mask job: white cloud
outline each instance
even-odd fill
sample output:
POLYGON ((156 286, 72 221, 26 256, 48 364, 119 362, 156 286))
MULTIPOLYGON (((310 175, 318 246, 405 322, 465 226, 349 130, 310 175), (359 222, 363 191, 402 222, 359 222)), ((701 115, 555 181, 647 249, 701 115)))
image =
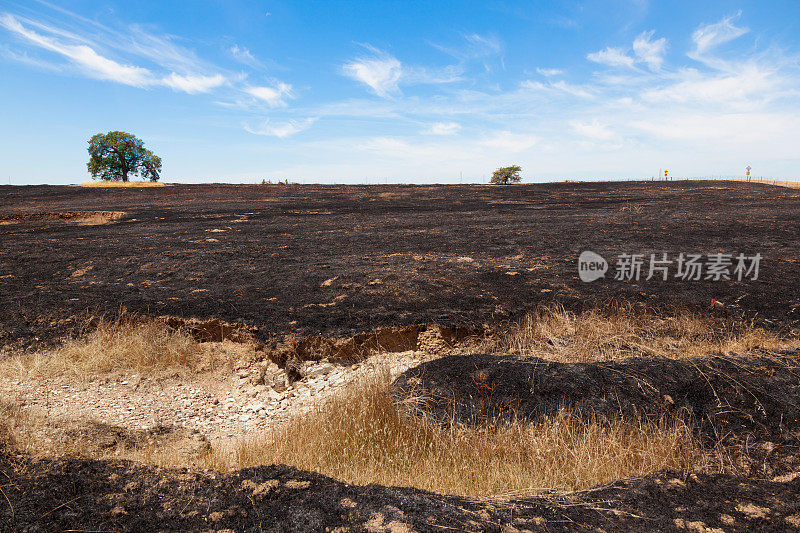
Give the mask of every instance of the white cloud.
POLYGON ((540 74, 546 77, 550 77, 560 75, 564 73, 564 71, 560 69, 552 68, 537 68, 536 71, 540 74))
POLYGON ((245 130, 252 134, 270 136, 281 138, 285 138, 296 134, 306 130, 311 127, 318 118, 308 118, 303 120, 291 120, 282 124, 271 124, 268 119, 259 127, 255 128, 245 125, 245 130))
POLYGON ((245 47, 241 47, 235 44, 229 48, 229 52, 238 60, 243 63, 248 64, 253 64, 258 63, 256 59, 250 51, 250 50, 245 47))
POLYGON ((404 65, 395 57, 385 52, 368 45, 362 45, 367 49, 372 52, 372 56, 359 58, 342 65, 342 74, 366 85, 377 95, 387 99, 401 96, 400 84, 408 85, 421 84, 434 84, 453 83, 462 79, 463 67, 455 65, 437 68, 404 65))
POLYGON ((434 48, 459 60, 463 63, 472 60, 478 60, 487 58, 501 54, 503 50, 503 43, 495 36, 491 34, 483 35, 475 33, 461 35, 467 44, 458 46, 447 46, 434 43, 430 43, 434 48))
POLYGON ((783 95, 782 82, 772 70, 753 64, 739 65, 735 74, 705 74, 690 70, 685 72, 683 80, 668 86, 647 89, 642 94, 642 100, 655 103, 686 103, 704 105, 723 105, 741 107, 751 107, 759 105, 773 98, 783 95))
POLYGON ((500 131, 480 141, 480 144, 485 147, 505 150, 511 152, 520 152, 532 147, 539 142, 539 138, 535 136, 531 135, 514 133, 509 131, 500 131))
POLYGON ((388 98, 400 93, 398 84, 403 74, 403 67, 400 61, 386 53, 373 49, 377 54, 373 57, 356 59, 343 65, 342 70, 344 75, 367 85, 380 97, 388 98))
MULTIPOLYGON (((15 17, 9 14, 0 15, 0 25, 36 46, 55 53, 67 59, 87 75, 94 78, 139 87, 143 87, 154 84, 153 74, 147 69, 136 66, 123 64, 100 55, 92 48, 85 44, 71 44, 63 42, 56 38, 43 35, 27 28, 15 17)), ((51 30, 50 34, 57 33, 51 30)))
POLYGON ((290 85, 283 83, 279 83, 274 87, 260 86, 246 87, 245 92, 258 99, 265 102, 271 107, 277 107, 286 105, 285 98, 292 98, 292 89, 290 85))
POLYGON ((98 41, 123 53, 130 54, 146 59, 165 69, 185 75, 202 73, 209 74, 214 68, 202 60, 192 51, 178 45, 173 42, 175 38, 169 35, 156 35, 136 23, 126 28, 124 32, 118 32, 107 29, 108 35, 103 36, 95 31, 93 37, 97 34, 98 41))
POLYGON ((426 129, 421 133, 429 135, 440 135, 444 136, 449 135, 453 135, 457 133, 461 130, 461 125, 455 122, 437 122, 432 124, 426 129))
MULTIPOLYGON (((701 143, 704 148, 718 148, 722 149, 724 145, 744 147, 747 153, 764 151, 764 144, 790 147, 794 144, 792 140, 800 136, 800 117, 771 113, 727 113, 721 114, 698 113, 684 115, 677 117, 659 115, 653 120, 634 120, 631 125, 657 138, 679 142, 701 143)), ((732 157, 741 157, 740 153, 728 153, 732 157)))
POLYGON ((472 51, 471 55, 474 57, 481 57, 491 55, 495 55, 501 53, 503 48, 502 43, 494 35, 482 35, 475 33, 474 33, 463 36, 472 46, 472 51))
POLYGON ((663 63, 667 45, 666 38, 653 39, 655 31, 644 31, 637 36, 632 45, 634 57, 629 55, 627 50, 617 47, 608 47, 602 50, 588 54, 587 59, 593 62, 613 67, 621 67, 634 68, 636 63, 646 63, 650 70, 659 70, 663 63))
POLYGON ((560 91, 568 94, 574 96, 585 99, 590 99, 594 98, 594 95, 584 88, 575 85, 569 84, 563 81, 559 81, 551 84, 550 86, 560 91))
POLYGON ((164 85, 178 91, 185 92, 189 94, 206 93, 226 83, 226 78, 219 74, 210 76, 196 75, 179 75, 173 72, 161 81, 164 85))
POLYGON ((615 139, 618 136, 606 126, 602 124, 595 118, 591 123, 585 123, 580 121, 574 120, 570 122, 570 125, 575 132, 582 136, 597 140, 606 141, 615 139))
POLYGON ((667 41, 664 37, 653 41, 654 31, 642 32, 633 42, 633 49, 635 54, 639 60, 645 62, 651 70, 659 70, 662 66, 667 45, 667 41))
POLYGON ((403 67, 402 71, 401 82, 408 85, 415 84, 438 84, 453 83, 462 80, 463 67, 455 66, 448 66, 443 68, 403 67))
POLYGON ((695 48, 689 57, 699 57, 710 51, 718 46, 733 40, 749 32, 749 28, 742 28, 734 26, 733 21, 739 17, 741 13, 727 17, 716 23, 699 27, 692 35, 692 39, 695 44, 695 48))
POLYGON ((562 81, 543 83, 535 81, 528 80, 521 82, 521 87, 525 89, 547 93, 555 94, 559 93, 568 95, 583 99, 593 99, 594 95, 588 90, 582 86, 578 86, 562 81))
MULTIPOLYGON (((157 75, 151 69, 114 60, 98 52, 100 45, 78 35, 28 19, 21 19, 7 13, 0 16, 0 25, 15 34, 25 42, 63 57, 80 72, 90 78, 143 88, 162 86, 191 94, 204 93, 223 85, 228 81, 223 74, 202 74, 191 71, 201 63, 194 55, 173 44, 169 38, 151 35, 135 25, 130 28, 129 43, 115 43, 129 52, 153 61, 159 66, 177 69, 166 75, 157 75)), ((10 55, 30 63, 37 62, 41 65, 56 69, 60 67, 19 54, 10 55)))
POLYGON ((608 48, 587 55, 588 60, 598 63, 616 67, 622 66, 627 67, 633 67, 634 63, 634 59, 626 54, 624 50, 620 48, 606 47, 608 48))

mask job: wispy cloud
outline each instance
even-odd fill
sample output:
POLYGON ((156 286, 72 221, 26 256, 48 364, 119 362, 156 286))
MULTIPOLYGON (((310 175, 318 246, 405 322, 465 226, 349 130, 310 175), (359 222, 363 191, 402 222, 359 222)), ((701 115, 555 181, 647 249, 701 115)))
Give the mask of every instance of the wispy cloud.
POLYGON ((467 33, 461 35, 463 40, 455 44, 443 44, 428 42, 432 47, 458 60, 462 63, 473 60, 481 60, 501 54, 504 48, 503 42, 499 38, 492 34, 467 33))
POLYGON ((577 120, 570 121, 570 125, 575 132, 582 136, 597 140, 607 141, 615 138, 616 135, 608 126, 601 124, 596 118, 590 122, 584 122, 577 120))
POLYGON ((385 52, 370 47, 373 53, 372 57, 362 57, 344 64, 342 68, 343 74, 370 87, 374 93, 381 97, 388 98, 400 93, 398 83, 403 75, 403 67, 401 62, 393 56, 385 52))
POLYGON ((594 95, 585 87, 570 84, 562 80, 554 82, 550 82, 544 83, 536 81, 526 80, 521 83, 521 87, 525 89, 547 93, 567 95, 584 99, 593 99, 594 95))
POLYGON ((517 152, 521 152, 530 148, 541 140, 537 137, 532 135, 516 133, 509 131, 499 131, 481 140, 480 144, 485 147, 502 149, 513 153, 517 152))
POLYGON ((551 77, 563 74, 565 72, 561 69, 551 68, 536 68, 536 72, 546 77, 551 77))
POLYGON ((231 55, 238 61, 244 64, 249 65, 259 65, 259 61, 255 57, 248 48, 234 44, 228 50, 231 55))
POLYGON ((439 135, 444 136, 449 135, 453 135, 457 133, 461 130, 461 125, 455 122, 437 122, 432 124, 421 133, 428 135, 439 135))
POLYGON ((706 106, 710 104, 715 106, 724 105, 736 108, 752 108, 783 94, 782 86, 787 82, 769 68, 765 68, 754 64, 740 65, 737 73, 703 74, 693 71, 683 72, 681 80, 663 87, 649 88, 641 94, 643 100, 655 103, 688 103, 706 106))
POLYGON ((618 47, 608 47, 602 50, 587 54, 587 59, 596 63, 614 67, 634 68, 637 63, 645 63, 650 70, 659 70, 663 63, 667 48, 667 38, 654 39, 655 30, 641 32, 632 43, 633 56, 629 55, 630 49, 618 47))
POLYGON ((25 26, 18 18, 6 13, 0 16, 0 25, 31 44, 59 55, 69 61, 85 74, 96 79, 115 82, 136 87, 145 87, 157 83, 156 79, 148 69, 115 61, 99 54, 91 47, 85 44, 71 43, 65 42, 62 34, 62 38, 54 37, 60 33, 56 30, 40 24, 36 26, 50 35, 44 35, 25 26))
POLYGON ((472 33, 464 36, 466 40, 471 46, 470 55, 473 57, 481 57, 499 54, 503 51, 503 46, 500 40, 495 36, 490 34, 484 35, 476 33, 472 33))
POLYGON ((173 72, 168 76, 161 80, 164 85, 173 89, 191 94, 206 93, 226 83, 226 78, 220 74, 208 76, 198 75, 179 75, 173 72))
POLYGON ((633 49, 635 54, 639 61, 645 62, 651 70, 656 70, 660 69, 663 63, 667 47, 667 42, 666 38, 660 38, 653 41, 653 37, 655 32, 651 31, 642 33, 633 41, 633 49))
POLYGON ((217 68, 198 57, 195 52, 175 43, 176 38, 171 35, 156 33, 147 29, 143 24, 131 24, 122 31, 102 28, 106 34, 104 38, 98 31, 91 32, 92 37, 100 38, 94 43, 104 45, 110 48, 114 48, 120 52, 150 61, 162 69, 173 71, 181 75, 208 75, 217 68))
POLYGON ((280 138, 286 138, 306 130, 318 119, 315 117, 301 120, 292 120, 279 124, 274 124, 268 119, 256 128, 245 124, 245 130, 252 134, 268 136, 272 136, 280 138))
POLYGON ((614 67, 633 67, 634 63, 634 58, 630 57, 622 48, 612 47, 608 47, 603 50, 591 53, 587 55, 587 59, 593 62, 614 67))
POLYGON ((245 88, 245 92, 251 96, 261 101, 265 102, 271 107, 278 107, 286 105, 286 99, 293 97, 292 87, 287 84, 279 82, 274 87, 264 86, 254 86, 245 88))
POLYGON ((45 69, 82 75, 89 78, 141 88, 166 87, 178 92, 190 94, 208 93, 241 80, 241 76, 232 75, 200 58, 192 51, 175 43, 175 37, 148 31, 143 25, 131 24, 123 31, 112 29, 59 8, 58 12, 70 18, 77 29, 69 30, 29 18, 7 13, 0 14, 0 26, 16 37, 17 41, 29 48, 20 52, 4 47, 4 55, 9 58, 45 69), (45 52, 35 55, 29 54, 27 50, 45 52))
POLYGON ((372 54, 349 61, 342 66, 342 74, 366 85, 377 95, 384 98, 393 98, 401 95, 400 85, 433 84, 452 83, 461 79, 462 68, 455 65, 438 68, 405 65, 392 55, 369 45, 363 45, 372 54))
POLYGON ((719 46, 735 39, 749 32, 749 28, 736 27, 733 23, 741 14, 740 12, 735 15, 727 17, 716 23, 700 26, 692 35, 692 39, 695 44, 695 49, 690 55, 692 58, 701 57, 708 52, 719 46))

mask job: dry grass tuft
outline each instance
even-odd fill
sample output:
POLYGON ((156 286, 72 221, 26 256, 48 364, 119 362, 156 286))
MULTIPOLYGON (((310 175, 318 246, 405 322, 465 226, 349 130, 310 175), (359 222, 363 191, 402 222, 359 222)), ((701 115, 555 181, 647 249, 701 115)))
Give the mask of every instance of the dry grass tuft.
POLYGON ((87 334, 69 340, 54 350, 32 354, 13 356, 3 361, 2 368, 4 374, 17 373, 22 380, 32 376, 52 375, 67 375, 74 378, 82 379, 92 376, 120 371, 134 371, 145 375, 166 370, 188 369, 199 362, 200 346, 194 339, 183 331, 174 329, 161 321, 125 315, 114 319, 102 320, 87 334))
POLYGON ((513 325, 488 344, 487 349, 490 353, 516 354, 563 362, 586 362, 615 360, 630 357, 659 357, 686 358, 706 355, 713 352, 726 353, 753 353, 774 351, 798 346, 799 338, 785 336, 750 325, 723 325, 710 317, 693 314, 687 312, 668 316, 659 316, 626 308, 594 309, 577 314, 558 307, 544 307, 513 325))
POLYGON ((655 425, 627 422, 584 421, 568 410, 536 423, 509 423, 480 429, 456 426, 446 429, 414 411, 411 405, 399 402, 391 395, 389 375, 382 373, 352 386, 346 392, 315 411, 295 418, 259 438, 251 438, 225 448, 218 448, 206 458, 208 467, 229 470, 264 464, 281 463, 319 472, 351 483, 412 486, 437 492, 479 497, 539 490, 543 488, 580 489, 617 479, 651 472, 663 468, 686 470, 702 462, 703 453, 693 440, 690 429, 680 421, 655 425))
POLYGON ((55 451, 51 440, 43 436, 42 429, 46 424, 44 417, 33 414, 30 410, 24 409, 17 403, 8 401, 0 398, 0 451, 9 450, 32 454, 37 454, 48 451, 55 451))
POLYGON ((85 187, 160 187, 169 186, 165 183, 159 182, 138 182, 104 181, 93 181, 89 182, 85 182, 74 186, 85 187))

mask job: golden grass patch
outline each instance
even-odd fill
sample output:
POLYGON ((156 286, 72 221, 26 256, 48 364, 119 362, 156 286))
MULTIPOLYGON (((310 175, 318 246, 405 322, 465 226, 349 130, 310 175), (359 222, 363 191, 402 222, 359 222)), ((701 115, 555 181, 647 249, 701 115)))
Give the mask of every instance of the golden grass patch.
POLYGON ((568 409, 534 423, 510 422, 483 428, 456 426, 444 428, 418 412, 407 402, 401 402, 392 396, 388 374, 383 372, 361 381, 313 412, 298 416, 257 438, 249 438, 216 448, 207 457, 204 466, 227 471, 262 464, 282 463, 317 472, 352 483, 411 486, 437 492, 476 497, 516 494, 544 489, 581 489, 620 478, 643 474, 664 468, 687 470, 703 462, 703 451, 694 441, 690 430, 681 420, 656 424, 620 421, 584 420, 568 409))
POLYGON ((685 312, 672 315, 660 316, 627 308, 592 309, 581 313, 574 313, 557 306, 542 308, 508 327, 485 345, 487 352, 531 356, 559 362, 591 362, 623 359, 629 357, 660 357, 685 358, 706 355, 710 353, 749 353, 766 352, 796 347, 800 342, 797 336, 784 335, 748 324, 725 324, 715 321, 711 317, 685 312))
POLYGON ((168 184, 160 182, 139 182, 131 181, 127 182, 115 181, 93 181, 89 182, 84 182, 80 184, 73 185, 73 186, 86 187, 161 187, 168 186, 168 184))
POLYGON ((5 376, 16 375, 21 379, 51 375, 66 375, 79 380, 102 374, 133 371, 146 375, 161 371, 189 369, 203 362, 201 345, 182 330, 173 328, 160 320, 126 315, 117 318, 100 320, 88 333, 68 340, 58 347, 51 350, 29 354, 7 356, 0 365, 0 370, 5 376))

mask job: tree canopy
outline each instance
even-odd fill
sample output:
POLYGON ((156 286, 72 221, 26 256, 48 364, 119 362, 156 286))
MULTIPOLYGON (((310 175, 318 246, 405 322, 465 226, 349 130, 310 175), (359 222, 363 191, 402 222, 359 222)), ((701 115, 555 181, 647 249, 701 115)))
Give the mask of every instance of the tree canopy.
POLYGON ((521 167, 514 165, 515 166, 503 167, 495 170, 491 178, 490 183, 495 184, 503 184, 516 183, 520 182, 522 178, 519 174, 521 171, 521 167))
POLYGON ((112 131, 106 134, 98 133, 89 140, 89 149, 90 159, 87 165, 88 170, 94 179, 128 182, 130 175, 137 175, 154 182, 159 180, 161 171, 161 158, 144 147, 143 141, 129 133, 118 131, 112 131))

